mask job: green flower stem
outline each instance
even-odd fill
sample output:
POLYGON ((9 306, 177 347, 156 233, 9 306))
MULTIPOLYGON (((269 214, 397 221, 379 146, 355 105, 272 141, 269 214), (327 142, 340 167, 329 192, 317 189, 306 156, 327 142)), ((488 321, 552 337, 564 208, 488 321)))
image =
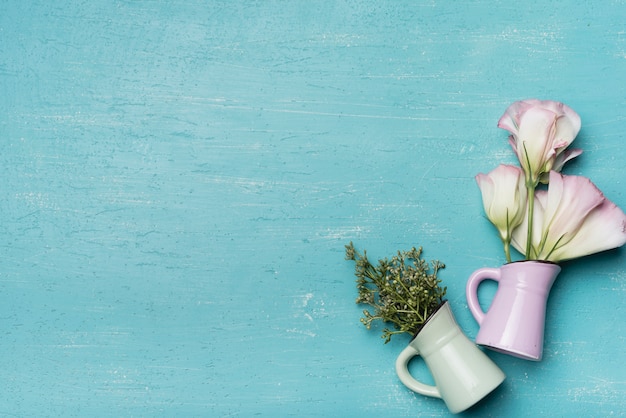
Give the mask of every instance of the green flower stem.
POLYGON ((528 261, 531 257, 532 241, 533 219, 534 208, 535 194, 536 182, 527 181, 528 201, 528 222, 527 233, 526 252, 525 256, 528 261))
POLYGON ((506 258, 506 262, 509 263, 513 260, 511 260, 510 249, 510 242, 506 241, 504 241, 504 250, 506 258))
POLYGON ((506 260, 507 264, 511 262, 510 248, 511 234, 511 225, 509 217, 509 212, 507 207, 506 220, 506 235, 502 236, 502 234, 501 233, 501 238, 503 243, 506 260))

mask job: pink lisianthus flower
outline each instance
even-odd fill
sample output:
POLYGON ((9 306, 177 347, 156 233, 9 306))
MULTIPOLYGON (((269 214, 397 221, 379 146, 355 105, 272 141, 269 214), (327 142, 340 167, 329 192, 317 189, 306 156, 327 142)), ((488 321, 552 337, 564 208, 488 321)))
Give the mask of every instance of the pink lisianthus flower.
MULTIPOLYGON (((543 260, 557 262, 584 256, 619 247, 626 243, 626 216, 621 209, 604 197, 602 193, 589 179, 579 176, 566 176, 551 170, 549 174, 549 190, 537 190, 535 194, 536 202, 532 228, 531 254, 526 254, 528 259, 543 260)), ((514 232, 511 243, 518 251, 525 253, 527 246, 527 217, 514 232)))
POLYGON ((484 209, 488 218, 497 228, 503 241, 509 241, 511 237, 511 233, 514 228, 521 224, 524 217, 526 205, 526 188, 524 182, 523 172, 517 166, 506 165, 502 164, 488 174, 479 174, 475 177, 481 191, 484 209))
POLYGON ((484 209, 489 220, 498 230, 501 239, 504 244, 506 257, 510 261, 509 247, 513 230, 522 223, 526 210, 527 190, 525 186, 524 174, 519 167, 508 165, 500 165, 488 174, 478 174, 475 178, 481 191, 484 209))
POLYGON ((582 150, 578 149, 566 150, 573 141, 581 128, 581 121, 579 115, 569 107, 562 103, 553 101, 541 101, 534 98, 516 102, 510 105, 498 122, 498 127, 510 131, 509 141, 519 160, 521 166, 525 173, 527 185, 534 188, 540 181, 547 182, 546 174, 552 170, 559 171, 567 161, 581 154, 582 150))

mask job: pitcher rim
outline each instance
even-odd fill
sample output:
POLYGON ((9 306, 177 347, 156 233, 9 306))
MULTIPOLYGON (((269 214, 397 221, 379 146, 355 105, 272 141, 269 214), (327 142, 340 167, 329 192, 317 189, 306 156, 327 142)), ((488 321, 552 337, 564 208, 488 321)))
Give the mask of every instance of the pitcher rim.
POLYGON ((449 302, 447 299, 443 299, 442 301, 437 307, 429 316, 424 322, 414 333, 411 339, 411 343, 418 335, 426 326, 437 313, 447 304, 449 304, 449 302))
POLYGON ((559 264, 555 262, 547 260, 535 260, 529 259, 531 260, 518 260, 505 263, 504 265, 509 265, 527 263, 531 262, 536 263, 559 266, 559 264))

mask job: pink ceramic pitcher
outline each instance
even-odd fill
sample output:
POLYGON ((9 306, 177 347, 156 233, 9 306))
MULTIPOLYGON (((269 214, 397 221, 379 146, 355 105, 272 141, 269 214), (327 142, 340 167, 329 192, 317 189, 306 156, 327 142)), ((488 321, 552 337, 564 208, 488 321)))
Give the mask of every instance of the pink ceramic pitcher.
POLYGON ((557 264, 539 261, 523 261, 506 264, 499 268, 483 268, 476 271, 468 279, 466 293, 469 309, 480 326, 476 339, 476 343, 497 351, 525 359, 537 361, 542 359, 546 306, 549 292, 561 269, 557 264), (477 291, 480 283, 489 279, 498 282, 498 287, 488 311, 484 312, 479 304, 477 291))

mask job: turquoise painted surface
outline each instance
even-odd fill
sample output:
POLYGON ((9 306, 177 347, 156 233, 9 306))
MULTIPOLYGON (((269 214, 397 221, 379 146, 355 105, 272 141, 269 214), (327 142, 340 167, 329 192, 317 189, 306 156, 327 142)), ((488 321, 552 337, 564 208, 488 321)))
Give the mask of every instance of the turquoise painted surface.
MULTIPOLYGON (((443 402, 413 394, 399 383, 392 364, 409 339, 399 338, 387 345, 360 325, 352 265, 343 259, 343 246, 351 240, 377 258, 420 244, 427 258, 445 261, 443 275, 458 323, 472 338, 478 329, 465 304, 464 282, 473 269, 502 263, 500 243, 484 216, 474 175, 515 160, 496 121, 510 102, 530 96, 564 101, 580 113, 584 126, 575 144, 586 151, 565 172, 589 176, 611 200, 626 209, 624 150, 626 105, 626 2, 499 2, 385 1, 288 2, 164 1, 17 2, 0 2, 0 195, 0 414, 7 416, 422 416, 447 416, 443 402)), ((549 300, 544 361, 533 363, 489 352, 508 377, 503 386, 466 416, 620 416, 626 411, 625 326, 626 267, 623 249, 565 264, 549 300)))

